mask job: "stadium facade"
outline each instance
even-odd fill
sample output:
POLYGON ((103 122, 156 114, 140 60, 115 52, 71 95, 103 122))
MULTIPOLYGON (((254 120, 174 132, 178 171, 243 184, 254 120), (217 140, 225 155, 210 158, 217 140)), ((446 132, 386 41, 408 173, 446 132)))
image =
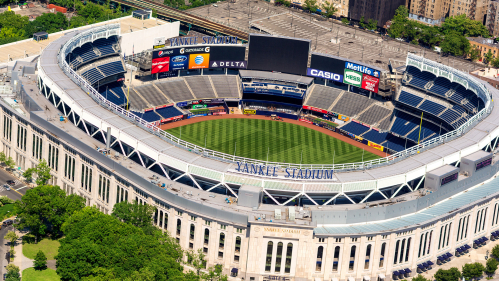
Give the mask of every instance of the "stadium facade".
MULTIPOLYGON (((202 249, 207 255, 207 265, 222 264, 225 273, 247 280, 380 280, 401 279, 435 267, 485 244, 499 236, 499 183, 495 178, 499 169, 495 152, 499 130, 499 110, 492 105, 498 91, 466 74, 414 55, 408 55, 406 83, 415 82, 421 73, 442 77, 458 84, 483 102, 461 115, 464 120, 444 134, 435 135, 411 147, 376 161, 336 165, 304 165, 266 162, 222 154, 189 144, 161 131, 154 122, 148 122, 101 94, 94 85, 106 79, 120 80, 125 70, 116 43, 121 33, 118 25, 109 25, 80 32, 69 32, 49 45, 38 59, 36 80, 22 77, 19 98, 24 109, 22 113, 0 100, 3 152, 14 157, 23 169, 35 165, 42 159, 47 159, 53 176, 51 183, 61 186, 65 191, 83 196, 88 205, 95 205, 103 212, 110 213, 115 203, 127 200, 157 206, 154 223, 175 237, 184 249, 202 249), (334 179, 286 178, 283 173, 259 175, 236 170, 240 163, 285 169, 334 171, 334 179), (78 65, 96 59, 88 56, 87 43, 92 43, 102 63, 77 69, 78 65), (337 203, 338 198, 344 198, 348 205, 337 203), (420 72, 410 72, 410 67, 417 68, 420 72)), ((293 78, 269 72, 267 76, 282 80, 293 78)), ((259 79, 266 75, 259 71, 247 75, 259 79)), ((423 88, 431 89, 432 84, 425 83, 423 88)), ((302 80, 303 85, 309 85, 309 80, 302 80)))

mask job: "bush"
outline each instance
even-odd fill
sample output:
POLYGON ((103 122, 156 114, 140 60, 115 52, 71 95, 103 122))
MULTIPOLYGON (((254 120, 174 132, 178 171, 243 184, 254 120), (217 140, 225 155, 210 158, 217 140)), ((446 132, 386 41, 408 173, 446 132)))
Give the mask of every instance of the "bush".
POLYGON ((47 259, 44 253, 40 250, 36 255, 34 262, 34 266, 35 270, 43 270, 47 268, 47 259))
POLYGON ((2 206, 6 204, 10 204, 14 203, 14 200, 9 198, 6 196, 0 196, 0 203, 3 205, 0 205, 1 206, 2 206))

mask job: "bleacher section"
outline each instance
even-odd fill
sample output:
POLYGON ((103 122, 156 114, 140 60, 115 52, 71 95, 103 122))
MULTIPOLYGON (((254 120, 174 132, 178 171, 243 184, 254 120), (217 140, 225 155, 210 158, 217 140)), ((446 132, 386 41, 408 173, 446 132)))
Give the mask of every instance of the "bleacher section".
POLYGON ((385 142, 381 144, 386 148, 397 151, 401 151, 405 149, 406 149, 406 145, 407 143, 407 148, 413 146, 413 144, 401 138, 399 138, 390 134, 388 134, 388 135, 385 142))
POLYGON ((430 113, 436 116, 438 115, 446 109, 446 107, 444 106, 429 100, 426 100, 418 107, 422 110, 430 113))
POLYGON ((412 130, 417 126, 420 124, 419 120, 411 115, 405 113, 400 111, 396 111, 395 120, 392 126, 391 131, 392 132, 402 136, 404 136, 412 130))
POLYGON ((155 111, 151 110, 143 113, 133 111, 131 111, 139 117, 143 119, 148 122, 152 122, 161 120, 161 116, 156 113, 155 111))
POLYGON ((185 81, 189 84, 189 86, 196 97, 196 98, 200 99, 205 98, 212 98, 216 97, 211 84, 208 76, 191 76, 189 77, 184 77, 185 81))
POLYGON ((122 87, 122 84, 119 82, 114 82, 109 84, 108 84, 99 88, 99 92, 107 99, 115 104, 119 106, 122 106, 126 104, 126 96, 122 87))
POLYGON ((169 107, 162 108, 160 109, 156 109, 156 113, 162 116, 163 118, 164 119, 181 115, 183 115, 183 113, 173 106, 169 106, 169 107))
POLYGON ((168 80, 163 82, 155 83, 156 86, 165 94, 172 100, 176 102, 188 100, 193 100, 194 98, 191 93, 184 80, 185 79, 178 79, 172 80, 168 80))
POLYGON ((349 132, 355 135, 360 135, 364 133, 370 129, 370 128, 352 121, 346 124, 339 128, 345 131, 349 132))
POLYGON ((84 78, 92 85, 96 83, 100 80, 104 78, 105 78, 100 71, 96 68, 92 68, 82 73, 82 77, 84 78))
POLYGON ((327 110, 333 103, 338 97, 343 90, 335 88, 316 84, 313 90, 309 94, 310 96, 305 104, 307 105, 327 110))
POLYGON ((414 67, 408 65, 407 69, 407 73, 411 75, 412 77, 409 82, 410 85, 423 89, 426 84, 430 81, 435 79, 435 75, 431 73, 424 71, 422 72, 418 69, 414 67))
POLYGON ((365 133, 362 137, 371 141, 375 143, 380 144, 384 142, 389 134, 390 133, 384 132, 386 133, 381 133, 375 130, 370 130, 369 132, 365 133))
POLYGON ((92 43, 87 43, 73 50, 66 58, 67 62, 75 69, 80 66, 105 56, 116 54, 119 53, 111 47, 118 42, 116 36, 112 36, 108 38, 102 38, 97 40, 92 43), (98 53, 94 52, 94 48, 98 49, 98 53))
POLYGON ((332 111, 348 116, 353 116, 361 112, 373 103, 377 102, 376 101, 360 95, 355 93, 345 92, 341 97, 339 101, 333 106, 332 111))
POLYGON ((445 96, 445 93, 449 91, 452 87, 452 83, 447 79, 443 77, 437 77, 434 82, 434 85, 428 90, 435 94, 442 96, 445 96))
POLYGON ((375 104, 368 109, 360 115, 357 119, 362 122, 365 123, 372 125, 376 124, 387 115, 391 114, 392 110, 389 109, 375 104))
POLYGON ((126 72, 123 66, 123 64, 121 60, 117 60, 119 61, 115 61, 101 65, 100 64, 97 68, 104 73, 105 77, 111 76, 116 74, 126 72))
POLYGON ((153 106, 158 106, 167 104, 172 103, 152 84, 149 84, 141 86, 135 87, 135 91, 136 91, 141 94, 141 95, 147 102, 153 106))
POLYGON ((403 87, 403 88, 400 93, 398 100, 400 102, 404 103, 413 107, 417 107, 418 105, 423 99, 422 97, 409 93, 407 88, 403 87))
POLYGON ((135 90, 131 88, 129 91, 129 101, 130 107, 131 109, 142 110, 146 108, 148 108, 151 106, 136 92, 135 91, 135 90))
POLYGON ((424 140, 443 134, 447 132, 445 129, 430 122, 423 120, 421 128, 421 137, 420 134, 419 126, 421 121, 420 119, 408 114, 401 111, 396 111, 396 118, 391 129, 391 132, 403 136, 416 142, 417 142, 420 137, 420 140, 424 140))
POLYGON ((116 38, 115 37, 111 37, 107 39, 104 38, 100 39, 99 39, 93 42, 92 45, 96 48, 98 49, 101 54, 100 57, 105 56, 116 53, 116 51, 114 50, 112 45, 116 43, 117 43, 116 38))
POLYGON ((223 98, 239 98, 239 92, 238 88, 239 88, 237 77, 238 76, 232 75, 213 75, 211 76, 210 76, 216 91, 218 95, 218 97, 223 98))

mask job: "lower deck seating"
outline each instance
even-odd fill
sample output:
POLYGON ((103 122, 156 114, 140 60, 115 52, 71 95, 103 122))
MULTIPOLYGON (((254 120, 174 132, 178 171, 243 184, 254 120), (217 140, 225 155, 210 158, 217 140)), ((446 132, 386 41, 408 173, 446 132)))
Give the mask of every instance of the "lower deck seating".
POLYGON ((338 97, 341 94, 342 90, 340 89, 316 84, 313 90, 308 94, 309 96, 306 105, 307 105, 327 110, 333 103, 338 97))
POLYGON ((115 82, 102 86, 100 86, 99 91, 104 97, 115 104, 119 106, 125 105, 126 103, 126 96, 122 87, 123 85, 119 82, 115 82))
POLYGON ((160 115, 165 119, 166 118, 174 117, 176 116, 183 115, 183 113, 173 106, 169 106, 169 107, 162 108, 160 109, 156 109, 156 113, 160 115))
POLYGON ((370 128, 360 124, 352 121, 352 122, 346 124, 339 129, 349 132, 355 135, 360 135, 364 133, 370 129, 370 128))

